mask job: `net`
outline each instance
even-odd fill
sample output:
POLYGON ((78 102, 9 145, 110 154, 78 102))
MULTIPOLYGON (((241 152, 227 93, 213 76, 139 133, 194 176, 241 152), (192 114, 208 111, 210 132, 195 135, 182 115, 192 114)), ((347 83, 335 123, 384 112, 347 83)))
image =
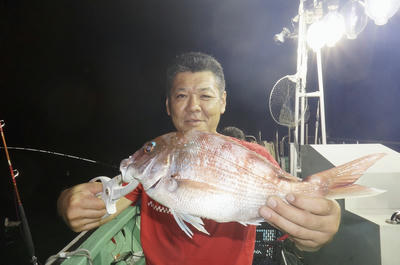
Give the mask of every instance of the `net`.
POLYGON ((297 83, 298 79, 296 75, 287 75, 278 80, 275 84, 271 91, 269 99, 269 107, 271 115, 277 124, 292 128, 296 126, 300 122, 302 117, 307 121, 309 117, 309 113, 307 103, 302 110, 299 110, 299 119, 296 119, 295 114, 296 88, 297 83))

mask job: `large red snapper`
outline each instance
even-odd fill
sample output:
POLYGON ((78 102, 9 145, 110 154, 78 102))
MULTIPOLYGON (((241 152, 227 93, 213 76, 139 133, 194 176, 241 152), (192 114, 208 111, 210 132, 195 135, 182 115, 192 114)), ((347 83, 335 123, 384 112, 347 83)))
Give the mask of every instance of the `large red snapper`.
POLYGON ((131 157, 121 162, 121 171, 125 179, 132 178, 140 182, 148 195, 158 202, 168 207, 179 225, 189 237, 193 234, 183 221, 190 223, 199 230, 207 233, 203 226, 201 218, 206 218, 221 222, 237 221, 243 224, 257 224, 263 221, 258 212, 259 208, 266 203, 268 196, 274 195, 283 198, 289 193, 303 193, 313 196, 324 196, 330 198, 338 198, 374 195, 382 191, 375 189, 353 184, 364 172, 385 154, 374 154, 366 156, 340 166, 310 176, 302 180, 290 175, 274 165, 265 158, 241 145, 228 137, 214 133, 192 131, 185 134, 176 132, 163 135, 147 143, 131 157))

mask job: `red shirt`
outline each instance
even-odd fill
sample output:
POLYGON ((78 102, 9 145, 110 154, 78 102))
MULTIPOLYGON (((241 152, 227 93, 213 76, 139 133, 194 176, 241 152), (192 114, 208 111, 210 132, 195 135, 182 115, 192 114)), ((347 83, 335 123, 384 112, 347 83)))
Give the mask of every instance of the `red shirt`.
MULTIPOLYGON (((218 223, 212 220, 203 219, 205 228, 211 235, 204 234, 188 224, 194 234, 191 239, 182 231, 170 213, 168 208, 158 203, 149 197, 143 190, 140 184, 136 189, 125 197, 135 202, 141 197, 141 241, 146 260, 146 265, 167 265, 171 264, 188 265, 210 265, 214 264, 223 265, 248 265, 252 264, 255 240, 256 227, 252 225, 244 226, 236 222, 222 223, 218 223)), ((277 163, 264 147, 259 145, 242 141, 232 138, 249 149, 254 151, 265 157, 276 165, 277 163)))

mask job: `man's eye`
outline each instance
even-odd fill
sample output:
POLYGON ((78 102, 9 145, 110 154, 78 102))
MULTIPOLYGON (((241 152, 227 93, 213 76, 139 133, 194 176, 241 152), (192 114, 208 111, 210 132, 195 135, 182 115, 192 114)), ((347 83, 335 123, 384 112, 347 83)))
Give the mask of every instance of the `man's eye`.
POLYGON ((178 98, 184 98, 187 96, 184 94, 179 94, 175 96, 177 97, 176 98, 180 99, 178 98))
POLYGON ((201 95, 201 98, 204 99, 209 99, 213 97, 213 96, 205 94, 206 95, 201 95))

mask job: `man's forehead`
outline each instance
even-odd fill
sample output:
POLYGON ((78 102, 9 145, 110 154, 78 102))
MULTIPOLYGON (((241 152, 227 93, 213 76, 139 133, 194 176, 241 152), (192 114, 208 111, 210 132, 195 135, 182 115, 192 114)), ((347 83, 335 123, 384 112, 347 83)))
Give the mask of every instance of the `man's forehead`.
POLYGON ((211 90, 218 90, 214 74, 208 71, 203 72, 182 72, 177 74, 174 80, 172 88, 174 91, 193 90, 193 89, 202 91, 211 90))
POLYGON ((217 90, 211 87, 191 87, 193 88, 187 87, 177 87, 173 90, 176 92, 182 92, 190 90, 195 90, 193 91, 201 92, 213 91, 217 90))

